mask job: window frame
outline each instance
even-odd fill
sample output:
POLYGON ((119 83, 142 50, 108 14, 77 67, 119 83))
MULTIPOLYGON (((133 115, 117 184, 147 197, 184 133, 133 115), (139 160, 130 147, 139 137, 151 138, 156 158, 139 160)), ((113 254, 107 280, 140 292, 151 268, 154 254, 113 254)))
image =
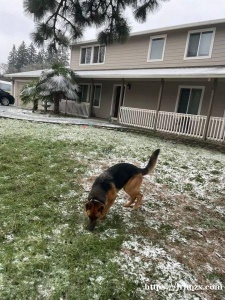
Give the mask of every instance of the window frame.
POLYGON ((88 87, 87 94, 88 102, 84 101, 79 101, 82 103, 90 103, 90 85, 91 87, 90 83, 81 83, 79 84, 80 88, 82 86, 87 86, 88 87))
MULTIPOLYGON (((80 47, 80 51, 79 66, 97 65, 101 65, 105 63, 106 51, 106 45, 94 44, 95 45, 90 45, 82 46, 80 47), (94 56, 94 48, 98 46, 100 51, 100 47, 104 46, 105 48, 103 62, 99 62, 95 63, 93 62, 94 56), (86 48, 91 48, 91 56, 90 63, 81 63, 82 55, 82 49, 88 49, 86 48)), ((100 52, 99 50, 98 56, 98 60, 99 60, 99 56, 100 52)), ((85 55, 85 62, 86 60, 86 53, 85 55)))
POLYGON ((93 90, 94 88, 93 93, 93 108, 100 108, 102 93, 102 84, 100 83, 94 83, 93 86, 93 90), (99 101, 99 105, 97 106, 94 105, 95 89, 95 86, 100 86, 100 92, 99 101))
MULTIPOLYGON (((176 102, 175 108, 174 112, 177 113, 178 113, 179 101, 182 88, 183 89, 201 89, 202 91, 202 92, 199 104, 197 116, 198 114, 199 116, 202 108, 202 104, 204 96, 205 90, 205 86, 194 86, 190 85, 192 86, 186 85, 179 85, 178 88, 178 92, 176 102)), ((189 102, 190 100, 190 95, 189 97, 189 102)))
POLYGON ((148 48, 147 62, 157 62, 162 61, 164 60, 165 48, 166 48, 167 34, 162 35, 150 36, 149 49, 148 48), (162 53, 162 57, 159 59, 150 59, 150 58, 152 47, 153 40, 158 39, 160 38, 163 38, 164 40, 164 44, 162 53))
MULTIPOLYGON (((200 29, 188 31, 186 43, 184 55, 184 60, 203 59, 208 59, 212 57, 212 53, 213 49, 215 36, 216 30, 215 26, 214 28, 210 28, 200 29), (212 31, 212 37, 209 51, 209 55, 205 56, 202 56, 188 57, 187 54, 189 46, 190 38, 191 34, 196 33, 200 33, 202 36, 202 33, 207 32, 209 31, 212 31)), ((198 49, 199 50, 200 43, 199 42, 198 49)), ((201 40, 201 35, 200 38, 201 40)))

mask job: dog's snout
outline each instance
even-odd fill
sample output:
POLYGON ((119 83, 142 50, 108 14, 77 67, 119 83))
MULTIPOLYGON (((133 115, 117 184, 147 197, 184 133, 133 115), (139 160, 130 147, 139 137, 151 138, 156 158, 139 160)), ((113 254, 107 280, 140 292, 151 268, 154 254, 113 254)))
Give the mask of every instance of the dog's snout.
POLYGON ((90 231, 93 231, 94 230, 97 223, 97 220, 91 220, 90 218, 88 226, 87 225, 87 229, 90 231))

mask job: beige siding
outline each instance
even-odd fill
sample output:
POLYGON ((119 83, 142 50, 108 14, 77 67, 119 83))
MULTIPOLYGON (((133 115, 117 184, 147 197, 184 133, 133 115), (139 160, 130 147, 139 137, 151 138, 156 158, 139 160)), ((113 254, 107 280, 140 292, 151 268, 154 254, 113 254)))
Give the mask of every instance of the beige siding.
POLYGON ((225 92, 224 85, 225 87, 225 82, 221 80, 221 81, 218 82, 217 90, 216 90, 214 103, 212 109, 212 116, 225 117, 225 92))
MULTIPOLYGON (((212 89, 212 81, 188 81, 188 80, 176 82, 177 81, 165 81, 162 97, 162 101, 160 111, 175 112, 178 96, 179 86, 196 87, 200 86, 204 88, 204 93, 201 105, 200 115, 207 115, 209 103, 211 95, 212 89)), ((148 82, 131 82, 131 90, 126 92, 126 96, 124 106, 140 108, 154 110, 157 108, 157 104, 159 92, 160 82, 155 82, 150 81, 148 82)), ((225 112, 225 97, 224 86, 225 82, 219 81, 218 86, 212 110, 212 116, 223 117, 225 112)))
POLYGON ((131 86, 130 90, 126 89, 125 99, 124 106, 127 106, 137 108, 142 108, 146 109, 155 110, 157 106, 158 95, 159 95, 160 82, 149 81, 145 81, 143 82, 130 82, 131 86))
MULTIPOLYGON (((106 58, 104 64, 92 65, 79 65, 80 51, 80 46, 73 46, 71 56, 71 67, 75 70, 93 70, 116 69, 143 68, 158 68, 177 67, 206 66, 225 65, 225 24, 220 24, 215 26, 207 26, 196 28, 191 28, 191 30, 199 29, 216 28, 215 36, 212 54, 212 57, 207 59, 194 59, 184 60, 184 56, 188 32, 188 29, 182 29, 159 33, 160 35, 167 34, 167 39, 164 57, 164 61, 160 62, 147 62, 148 49, 149 49, 150 34, 145 34, 143 35, 130 37, 129 41, 124 44, 114 44, 106 47, 106 58)), ((154 37, 154 34, 150 35, 154 37)))
MULTIPOLYGON (((93 110, 95 114, 96 117, 103 118, 107 119, 110 118, 111 107, 112 99, 113 84, 114 83, 105 81, 105 82, 102 83, 102 90, 101 94, 100 107, 98 108, 93 108, 93 110)), ((96 81, 96 84, 100 83, 96 81)))

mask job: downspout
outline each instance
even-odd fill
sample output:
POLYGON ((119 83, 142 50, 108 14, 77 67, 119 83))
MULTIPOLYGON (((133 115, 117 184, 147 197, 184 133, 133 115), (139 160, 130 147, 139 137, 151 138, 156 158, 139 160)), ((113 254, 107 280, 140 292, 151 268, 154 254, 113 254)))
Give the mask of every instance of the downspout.
POLYGON ((212 110, 213 104, 215 98, 215 94, 217 87, 218 79, 216 78, 215 77, 212 89, 211 94, 208 110, 206 121, 205 127, 203 135, 203 139, 206 140, 207 138, 207 134, 209 126, 210 119, 212 110))
POLYGON ((164 79, 161 79, 160 89, 159 90, 158 100, 156 112, 155 118, 154 129, 155 131, 157 128, 158 115, 161 108, 162 96, 163 91, 164 87, 164 79))

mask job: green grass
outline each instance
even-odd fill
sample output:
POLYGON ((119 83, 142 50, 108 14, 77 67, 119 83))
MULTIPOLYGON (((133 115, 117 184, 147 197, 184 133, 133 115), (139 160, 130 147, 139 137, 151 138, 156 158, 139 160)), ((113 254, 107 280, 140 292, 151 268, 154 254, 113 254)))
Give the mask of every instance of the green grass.
MULTIPOLYGON (((176 247, 181 247, 179 251, 185 256, 186 243, 184 232, 188 237, 189 246, 195 245, 197 239, 202 250, 208 248, 204 240, 196 235, 192 240, 192 232, 187 232, 188 226, 203 226, 205 230, 218 229, 217 233, 224 232, 224 218, 217 216, 223 208, 219 203, 216 212, 214 200, 223 198, 225 191, 221 184, 224 174, 222 169, 225 159, 222 154, 214 153, 216 163, 211 161, 211 152, 196 147, 185 146, 163 141, 156 137, 87 127, 39 124, 13 120, 0 120, 1 126, 4 130, 0 131, 0 151, 1 155, 0 170, 0 299, 65 299, 86 300, 95 299, 106 300, 165 299, 166 291, 151 294, 143 288, 146 283, 164 283, 168 281, 174 282, 180 279, 188 281, 192 278, 202 284, 202 279, 213 281, 216 277, 209 274, 217 274, 217 278, 221 278, 220 270, 206 272, 200 262, 194 270, 186 261, 182 266, 175 254, 176 247), (161 148, 160 160, 154 176, 145 179, 143 186, 145 198, 143 208, 135 212, 122 207, 125 195, 121 194, 105 220, 99 223, 93 234, 86 230, 87 221, 84 212, 84 205, 88 192, 95 177, 104 169, 117 162, 126 161, 143 166, 151 152, 157 148, 161 148), (208 213, 205 218, 196 217, 191 215, 201 210, 208 213), (205 199, 198 202, 201 197, 205 199), (212 182, 212 177, 217 180, 212 182)), ((174 293, 174 299, 184 299, 182 293, 174 293)), ((193 299, 194 293, 187 295, 185 299, 193 299)), ((221 252, 215 243, 216 252, 221 252)))

